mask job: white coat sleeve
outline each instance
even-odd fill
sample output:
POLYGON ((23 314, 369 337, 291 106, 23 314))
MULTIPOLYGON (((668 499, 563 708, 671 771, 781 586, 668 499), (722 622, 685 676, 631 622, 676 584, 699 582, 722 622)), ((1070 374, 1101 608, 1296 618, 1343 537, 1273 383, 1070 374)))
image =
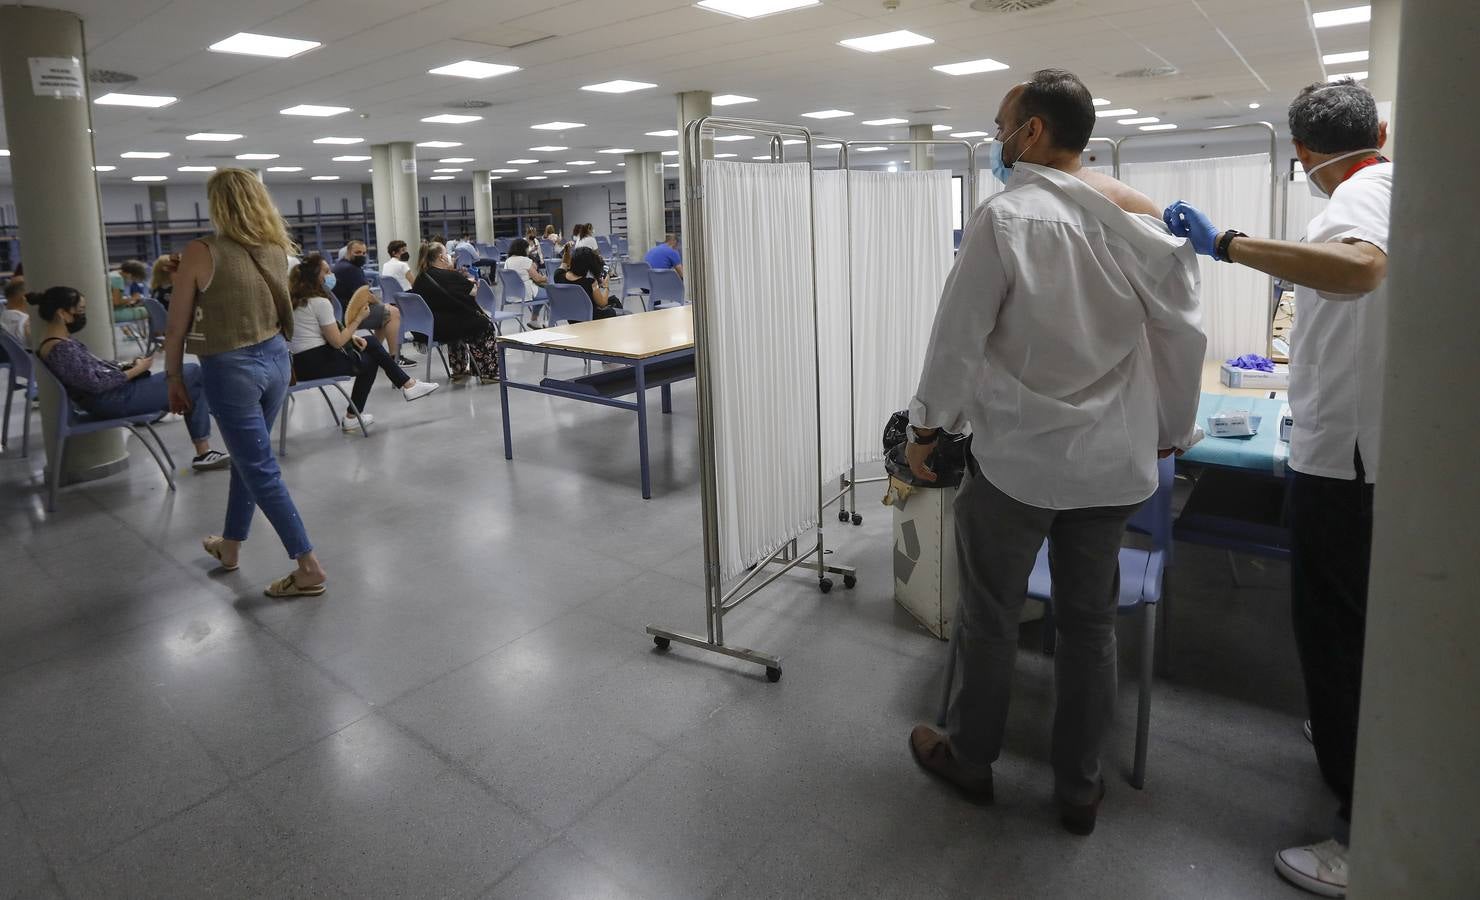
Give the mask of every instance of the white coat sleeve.
POLYGON ((952 433, 963 433, 986 362, 986 345, 1007 291, 1008 276, 995 221, 989 206, 984 205, 973 215, 963 235, 956 260, 944 286, 917 390, 909 406, 910 424, 924 428, 941 428, 952 433))
POLYGON ((1191 443, 1196 427, 1196 413, 1200 397, 1206 338, 1201 326, 1198 259, 1189 241, 1176 251, 1173 264, 1161 280, 1142 294, 1148 314, 1146 328, 1158 393, 1158 448, 1187 448, 1191 443))

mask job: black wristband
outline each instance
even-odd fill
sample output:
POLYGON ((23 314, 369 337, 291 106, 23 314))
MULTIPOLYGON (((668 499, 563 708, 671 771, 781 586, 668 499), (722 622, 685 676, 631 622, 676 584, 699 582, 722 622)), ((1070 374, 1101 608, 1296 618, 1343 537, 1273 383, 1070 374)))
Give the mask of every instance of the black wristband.
POLYGON ((1234 238, 1239 237, 1248 237, 1245 233, 1235 230, 1230 229, 1222 234, 1216 244, 1214 258, 1217 260, 1225 262, 1232 262, 1228 255, 1229 246, 1234 238))

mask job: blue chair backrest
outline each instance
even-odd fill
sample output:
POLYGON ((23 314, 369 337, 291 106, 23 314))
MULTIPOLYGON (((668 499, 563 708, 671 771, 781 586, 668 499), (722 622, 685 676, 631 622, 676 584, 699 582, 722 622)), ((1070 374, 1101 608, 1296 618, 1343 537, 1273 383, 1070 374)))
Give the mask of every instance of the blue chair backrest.
POLYGON ((482 278, 478 278, 475 299, 477 303, 490 317, 494 317, 498 309, 494 291, 492 286, 482 278))
POLYGON ((628 291, 634 288, 639 288, 650 291, 652 287, 651 270, 647 263, 640 261, 629 261, 622 264, 623 290, 628 291))
POLYGON ((34 358, 19 341, 7 332, 0 330, 0 350, 3 350, 3 356, 8 357, 13 376, 22 377, 29 382, 33 377, 33 364, 34 358))
POLYGON ((402 292, 403 288, 398 280, 392 277, 386 276, 379 276, 378 281, 382 299, 387 302, 397 294, 402 292))
POLYGON ((504 303, 521 302, 532 299, 526 295, 524 280, 518 272, 508 269, 502 269, 497 273, 504 292, 504 303))
POLYGON ((551 241, 542 238, 539 241, 539 248, 543 256, 558 256, 559 252, 559 248, 551 241))
POLYGON ((559 257, 554 258, 548 258, 544 260, 544 273, 547 279, 554 279, 557 270, 561 264, 559 257))
POLYGON ((344 310, 342 304, 336 295, 331 291, 328 296, 334 311, 336 321, 342 324, 344 321, 344 310))
POLYGON ((513 239, 505 237, 495 239, 494 246, 498 256, 506 255, 512 244, 513 239))
POLYGON ((612 256, 613 246, 611 241, 606 237, 597 235, 596 239, 598 251, 604 258, 608 258, 612 256))
POLYGON ((673 269, 653 269, 648 272, 652 300, 655 306, 660 303, 679 305, 685 303, 683 281, 673 269))
POLYGON ((576 322, 591 321, 594 317, 594 303, 580 286, 572 284, 559 284, 553 283, 547 287, 549 299, 549 319, 552 323, 561 321, 576 322))
POLYGON ((1158 460, 1158 487, 1153 496, 1143 503, 1132 516, 1126 526, 1129 530, 1150 536, 1153 547, 1159 550, 1169 550, 1173 540, 1172 496, 1175 478, 1175 457, 1158 460))
POLYGON ((142 302, 149 314, 151 336, 161 336, 165 334, 167 327, 168 312, 162 303, 152 297, 143 297, 142 302))
POLYGON ((433 314, 423 298, 419 294, 398 291, 394 296, 394 303, 401 309, 403 331, 417 332, 426 335, 429 339, 434 335, 435 327, 433 314))
MULTIPOLYGON (((60 380, 46 365, 44 360, 38 357, 35 365, 30 368, 43 381, 49 381, 53 388, 50 404, 53 408, 53 419, 56 435, 66 434, 70 427, 78 422, 77 411, 66 388, 60 380)), ((42 398, 47 395, 43 391, 42 398)), ((49 402, 43 399, 43 403, 49 402)))
POLYGON ((464 244, 458 246, 455 252, 455 264, 460 268, 468 268, 474 266, 477 260, 477 256, 473 249, 464 244))

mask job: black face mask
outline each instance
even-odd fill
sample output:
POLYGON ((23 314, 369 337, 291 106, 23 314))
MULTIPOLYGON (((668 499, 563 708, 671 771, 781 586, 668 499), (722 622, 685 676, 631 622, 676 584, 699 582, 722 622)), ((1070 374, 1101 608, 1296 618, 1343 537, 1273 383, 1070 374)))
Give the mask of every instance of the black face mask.
POLYGON ((402 252, 398 257, 399 260, 403 262, 409 262, 409 252, 402 252))
POLYGON ((75 315, 71 322, 66 323, 67 333, 78 333, 86 327, 87 318, 85 313, 75 315))
POLYGON ((367 256, 363 254, 350 257, 350 262, 357 267, 363 267, 367 261, 367 256))

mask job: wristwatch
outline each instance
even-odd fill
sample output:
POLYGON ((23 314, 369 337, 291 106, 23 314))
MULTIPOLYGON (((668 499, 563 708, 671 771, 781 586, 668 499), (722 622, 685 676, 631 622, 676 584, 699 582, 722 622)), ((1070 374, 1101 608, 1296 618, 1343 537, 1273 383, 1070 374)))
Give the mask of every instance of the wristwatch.
POLYGON ((1237 237, 1247 237, 1247 234, 1240 231, 1230 229, 1222 234, 1219 238, 1215 246, 1214 259, 1219 261, 1228 262, 1232 262, 1228 255, 1228 249, 1233 239, 1237 237))

